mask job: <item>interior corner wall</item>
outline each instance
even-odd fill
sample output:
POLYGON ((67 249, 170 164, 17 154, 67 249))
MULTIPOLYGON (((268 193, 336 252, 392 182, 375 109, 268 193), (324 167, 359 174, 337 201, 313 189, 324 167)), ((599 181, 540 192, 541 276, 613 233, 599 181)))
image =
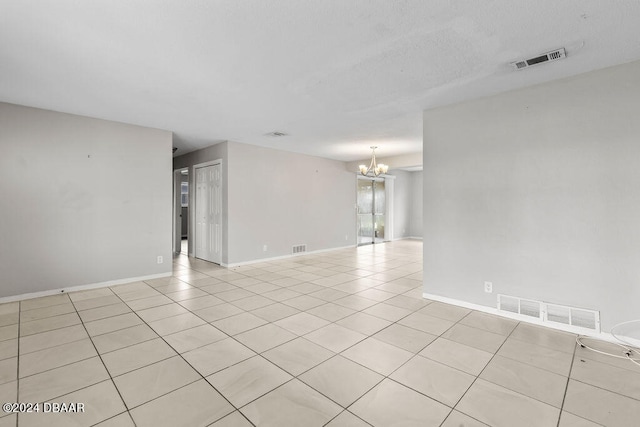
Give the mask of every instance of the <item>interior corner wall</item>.
POLYGON ((389 174, 395 176, 393 208, 393 233, 394 239, 401 239, 411 236, 411 228, 412 186, 411 173, 406 171, 398 170, 394 170, 389 174))
POLYGON ((0 158, 0 270, 2 274, 0 297, 6 297, 167 273, 172 272, 171 251, 171 132, 4 103, 0 103, 0 144, 2 151, 0 158), (157 256, 162 256, 165 262, 157 265, 157 256))
POLYGON ((395 177, 394 196, 394 239, 411 238, 422 238, 422 214, 423 208, 422 204, 423 196, 422 192, 423 184, 422 180, 423 176, 421 171, 410 172, 399 170, 394 170, 389 173, 395 177))
POLYGON ((356 174, 352 171, 348 171, 344 162, 266 148, 228 141, 228 211, 229 265, 274 257, 291 255, 293 245, 307 244, 307 252, 356 245, 355 201, 356 191, 356 174))
MULTIPOLYGON (((228 174, 229 167, 228 160, 228 142, 223 142, 173 158, 173 170, 185 168, 189 168, 189 216, 188 225, 190 237, 195 235, 195 209, 190 208, 195 206, 195 175, 193 166, 203 163, 210 162, 217 160, 222 160, 222 252, 221 261, 224 265, 228 263, 228 174)), ((193 244, 194 238, 188 238, 188 251, 189 255, 193 255, 195 251, 193 244)))
POLYGON ((640 318, 640 219, 640 119, 640 61, 506 93, 424 112, 424 292, 496 308, 496 294, 506 294, 600 311, 603 332, 620 322, 640 318), (484 293, 483 281, 493 281, 493 294, 484 293))

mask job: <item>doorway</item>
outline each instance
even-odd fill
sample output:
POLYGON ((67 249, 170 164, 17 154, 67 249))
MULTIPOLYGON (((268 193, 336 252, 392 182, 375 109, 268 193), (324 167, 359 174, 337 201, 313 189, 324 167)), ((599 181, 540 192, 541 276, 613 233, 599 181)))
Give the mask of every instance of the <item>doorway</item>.
POLYGON ((195 229, 193 246, 195 247, 195 257, 201 259, 219 264, 221 263, 222 253, 222 165, 220 160, 213 162, 194 166, 195 190, 194 199, 195 205, 193 209, 195 210, 194 221, 195 229))
POLYGON ((357 182, 357 237, 359 246, 385 242, 385 237, 386 197, 385 180, 382 178, 364 178, 358 177, 357 182))
POLYGON ((187 254, 188 250, 189 211, 189 168, 174 170, 174 186, 173 239, 173 249, 174 255, 178 255, 182 253, 187 254))

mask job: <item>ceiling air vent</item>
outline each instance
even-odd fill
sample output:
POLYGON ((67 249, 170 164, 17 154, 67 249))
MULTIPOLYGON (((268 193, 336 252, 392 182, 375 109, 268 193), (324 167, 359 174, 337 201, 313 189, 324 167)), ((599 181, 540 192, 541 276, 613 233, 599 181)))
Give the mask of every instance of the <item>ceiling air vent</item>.
POLYGON ((557 60, 562 59, 566 57, 566 52, 564 48, 562 48, 546 53, 536 57, 524 60, 513 62, 511 64, 514 68, 518 70, 530 67, 531 66, 543 63, 557 60))
POLYGON ((275 137, 282 137, 287 136, 289 135, 285 133, 280 131, 272 131, 274 132, 267 133, 266 136, 275 137))

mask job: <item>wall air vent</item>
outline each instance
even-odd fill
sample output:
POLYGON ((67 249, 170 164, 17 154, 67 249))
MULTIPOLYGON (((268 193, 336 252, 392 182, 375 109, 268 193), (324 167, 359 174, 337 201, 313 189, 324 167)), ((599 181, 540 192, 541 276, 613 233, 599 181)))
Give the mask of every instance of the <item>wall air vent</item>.
POLYGON ((498 311, 506 312, 537 319, 541 322, 560 325, 564 325, 561 329, 574 331, 579 333, 587 331, 596 332, 600 332, 600 315, 598 311, 590 310, 526 299, 499 294, 498 297, 498 311))
POLYGON ((545 321, 554 322, 599 332, 600 330, 600 325, 599 312, 597 311, 583 309, 553 304, 546 304, 546 310, 545 321))
POLYGON ((297 254, 306 252, 306 244, 302 244, 300 245, 296 245, 292 247, 292 254, 297 254))
POLYGON ((564 48, 558 49, 529 59, 516 61, 511 63, 511 64, 516 70, 520 70, 535 65, 547 62, 549 62, 565 58, 566 56, 566 52, 564 48))
POLYGON ((542 307, 543 303, 538 301, 530 300, 499 294, 498 297, 498 310, 505 311, 530 317, 542 319, 542 307))

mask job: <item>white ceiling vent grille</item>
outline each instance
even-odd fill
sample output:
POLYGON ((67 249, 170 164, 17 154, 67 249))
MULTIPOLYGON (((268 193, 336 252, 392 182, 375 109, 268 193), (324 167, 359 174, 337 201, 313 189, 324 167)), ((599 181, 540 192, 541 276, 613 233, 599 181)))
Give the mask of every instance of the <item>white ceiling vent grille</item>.
POLYGON ((278 131, 274 131, 266 134, 265 135, 265 136, 274 137, 281 137, 288 136, 288 134, 284 132, 278 131))
POLYGON ((300 245, 296 245, 292 247, 292 254, 297 254, 306 252, 306 244, 302 244, 300 245))
POLYGON ((564 325, 563 329, 579 332, 584 332, 587 330, 593 332, 600 332, 600 315, 598 311, 548 303, 499 294, 498 297, 498 310, 532 318, 535 318, 544 323, 551 323, 564 325))
POLYGON ((511 63, 511 64, 516 70, 520 70, 535 65, 547 62, 555 61, 566 57, 566 52, 564 48, 561 48, 529 59, 516 61, 511 63))

